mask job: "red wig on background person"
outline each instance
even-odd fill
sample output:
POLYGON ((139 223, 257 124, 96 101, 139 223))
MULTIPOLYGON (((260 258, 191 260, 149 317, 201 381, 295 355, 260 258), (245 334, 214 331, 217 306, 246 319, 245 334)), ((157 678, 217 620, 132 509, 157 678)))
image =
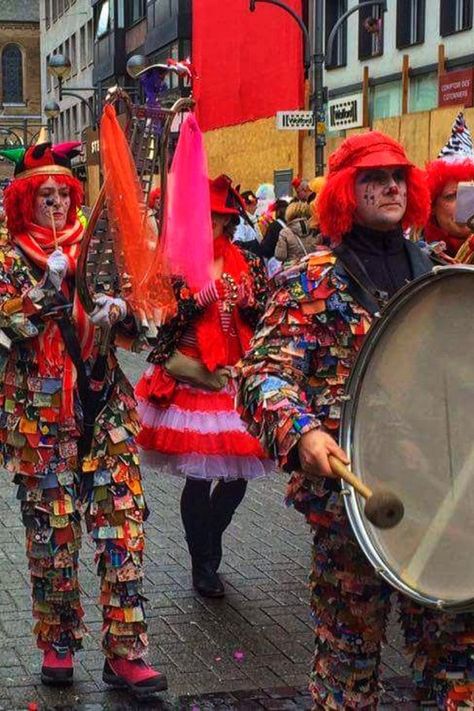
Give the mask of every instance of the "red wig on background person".
POLYGON ((407 207, 402 223, 403 227, 421 227, 425 225, 429 213, 430 197, 424 172, 412 164, 408 159, 402 146, 388 135, 375 131, 352 136, 345 140, 339 149, 330 156, 327 181, 317 199, 317 206, 320 222, 320 229, 324 236, 329 237, 334 244, 338 244, 346 233, 350 232, 353 226, 356 208, 355 187, 355 177, 358 171, 374 168, 401 167, 406 170, 407 196, 407 207))
MULTIPOLYGON (((435 160, 430 162, 426 167, 429 188, 431 196, 431 213, 424 229, 424 235, 427 242, 444 242, 446 246, 446 254, 450 257, 460 256, 461 261, 465 261, 464 256, 458 255, 458 251, 470 240, 471 230, 465 225, 461 225, 455 221, 455 215, 457 199, 457 187, 460 182, 469 182, 474 180, 474 156, 472 138, 461 111, 454 121, 450 138, 435 160)), ((472 248, 468 246, 463 252, 472 252, 472 248)))
POLYGON ((161 199, 161 191, 160 187, 155 187, 155 188, 151 190, 148 199, 148 207, 152 209, 156 209, 155 204, 155 203, 161 199))

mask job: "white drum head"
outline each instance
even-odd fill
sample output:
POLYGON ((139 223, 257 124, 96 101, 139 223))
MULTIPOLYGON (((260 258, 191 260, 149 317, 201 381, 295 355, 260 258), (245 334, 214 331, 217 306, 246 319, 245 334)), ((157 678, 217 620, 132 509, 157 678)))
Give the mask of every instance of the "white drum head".
POLYGON ((342 444, 350 454, 352 468, 371 489, 382 486, 392 489, 404 502, 405 514, 400 524, 389 530, 375 529, 363 515, 364 502, 352 492, 346 499, 349 516, 359 542, 374 565, 388 581, 423 604, 458 609, 471 606, 474 596, 474 267, 444 267, 408 285, 388 307, 381 320, 369 334, 359 355, 348 386, 350 400, 344 408, 341 435, 342 444))

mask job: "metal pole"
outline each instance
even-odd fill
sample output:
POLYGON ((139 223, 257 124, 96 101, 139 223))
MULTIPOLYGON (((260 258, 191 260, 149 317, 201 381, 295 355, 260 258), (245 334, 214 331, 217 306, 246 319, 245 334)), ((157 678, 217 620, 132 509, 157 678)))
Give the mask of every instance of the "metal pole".
POLYGON ((314 18, 313 22, 314 28, 313 44, 314 52, 312 59, 313 69, 312 73, 313 81, 313 89, 312 93, 313 103, 312 107, 313 111, 315 127, 315 175, 320 176, 324 174, 324 149, 326 144, 325 125, 324 88, 324 64, 325 60, 324 49, 324 5, 323 0, 314 0, 313 8, 314 18))
POLYGON ((253 13, 256 9, 256 3, 261 2, 271 4, 279 7, 292 16, 293 18, 298 24, 304 36, 304 62, 306 71, 310 68, 310 39, 308 31, 301 17, 297 13, 296 11, 281 0, 250 0, 249 9, 253 13))

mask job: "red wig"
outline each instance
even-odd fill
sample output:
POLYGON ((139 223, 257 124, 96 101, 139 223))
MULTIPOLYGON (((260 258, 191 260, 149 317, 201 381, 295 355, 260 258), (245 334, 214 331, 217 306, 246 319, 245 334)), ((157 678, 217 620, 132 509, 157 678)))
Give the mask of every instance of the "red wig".
POLYGON ((150 192, 148 199, 148 207, 150 208, 154 208, 155 201, 160 198, 161 198, 161 191, 160 187, 153 188, 150 192))
POLYGON ((51 176, 58 184, 69 186, 71 202, 67 217, 67 225, 73 225, 77 218, 77 209, 81 206, 83 198, 83 189, 81 184, 76 178, 66 175, 46 175, 42 174, 25 178, 14 179, 4 192, 4 205, 8 228, 12 235, 24 233, 28 224, 34 222, 35 197, 40 186, 51 176))
POLYGON ((431 196, 431 203, 433 206, 445 186, 449 182, 474 181, 474 160, 468 158, 464 160, 458 160, 448 161, 444 159, 437 159, 427 164, 426 169, 428 186, 431 196))
POLYGON ((409 162, 401 145, 390 137, 375 131, 367 133, 351 136, 342 143, 339 149, 332 154, 329 160, 329 172, 327 181, 317 198, 317 208, 319 215, 321 232, 335 243, 339 243, 343 235, 352 229, 356 209, 355 186, 356 171, 365 169, 401 166, 406 170, 407 194, 407 207, 402 223, 403 227, 423 227, 428 220, 430 209, 430 197, 425 173, 409 162))

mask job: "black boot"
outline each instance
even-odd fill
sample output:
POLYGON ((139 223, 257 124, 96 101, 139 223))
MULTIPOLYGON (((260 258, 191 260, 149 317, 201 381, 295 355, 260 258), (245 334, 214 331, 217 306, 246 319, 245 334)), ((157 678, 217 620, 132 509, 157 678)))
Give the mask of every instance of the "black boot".
POLYGON ((200 595, 204 597, 215 598, 219 598, 225 596, 225 591, 224 586, 213 566, 211 560, 201 561, 192 556, 192 574, 193 586, 200 595))
POLYGON ((222 535, 229 525, 236 510, 245 496, 247 485, 247 481, 243 479, 232 480, 227 482, 220 480, 214 488, 211 495, 210 500, 212 526, 211 529, 211 547, 212 551, 211 560, 215 571, 217 571, 220 565, 222 557, 222 535))
POLYGON ((192 564, 192 573, 193 585, 199 594, 205 597, 222 597, 225 593, 224 587, 212 564, 211 521, 210 492, 211 482, 191 479, 187 478, 181 497, 181 513, 192 564))

